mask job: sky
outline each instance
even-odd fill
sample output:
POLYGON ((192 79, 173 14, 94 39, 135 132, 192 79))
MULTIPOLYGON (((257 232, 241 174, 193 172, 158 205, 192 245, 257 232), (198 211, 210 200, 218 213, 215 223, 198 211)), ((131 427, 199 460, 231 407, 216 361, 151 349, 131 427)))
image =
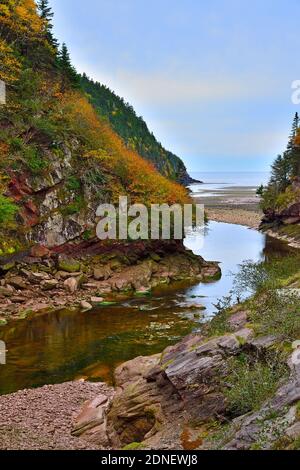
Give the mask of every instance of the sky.
POLYGON ((60 42, 66 42, 77 70, 106 85, 132 105, 161 143, 183 159, 189 171, 266 171, 276 155, 284 150, 294 114, 300 111, 300 106, 292 102, 292 81, 300 80, 299 57, 299 32, 300 4, 299 0, 159 0, 49 0, 54 12, 55 35, 60 42))

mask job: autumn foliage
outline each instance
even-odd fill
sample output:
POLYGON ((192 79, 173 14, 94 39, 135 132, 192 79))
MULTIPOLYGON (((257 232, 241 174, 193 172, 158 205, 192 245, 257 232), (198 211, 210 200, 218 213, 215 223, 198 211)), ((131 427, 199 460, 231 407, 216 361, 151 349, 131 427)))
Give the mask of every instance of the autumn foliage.
POLYGON ((98 115, 85 97, 78 93, 69 93, 62 97, 61 105, 66 127, 72 130, 74 135, 78 136, 85 147, 85 152, 82 158, 96 158, 99 162, 99 166, 107 172, 117 176, 120 181, 123 188, 123 193, 130 194, 133 202, 143 202, 148 204, 165 202, 170 203, 187 203, 189 200, 186 189, 180 185, 170 181, 164 177, 156 170, 152 164, 142 158, 136 153, 125 146, 122 140, 110 127, 105 121, 100 119, 98 115))
MULTIPOLYGON (((35 194, 34 187, 47 187, 49 178, 55 161, 63 167, 59 184, 60 207, 52 210, 57 211, 66 218, 80 215, 81 220, 86 220, 87 211, 93 211, 102 202, 118 203, 119 195, 127 195, 132 203, 142 203, 148 205, 155 203, 182 204, 191 202, 186 188, 161 175, 151 162, 143 158, 113 130, 106 118, 96 111, 80 84, 77 73, 72 65, 66 45, 59 49, 51 32, 51 14, 47 1, 39 2, 39 13, 34 0, 3 0, 0 4, 0 79, 6 81, 8 94, 5 106, 0 106, 0 194, 1 198, 0 217, 0 253, 3 240, 8 240, 8 232, 4 232, 4 227, 14 230, 12 220, 19 207, 19 216, 16 221, 22 220, 24 208, 35 208, 34 223, 39 224, 38 208, 42 201, 39 193, 35 194), (66 163, 66 151, 71 156, 66 163)), ((23 228, 19 225, 13 240, 22 233, 23 228)), ((89 213, 89 220, 94 216, 89 213)))

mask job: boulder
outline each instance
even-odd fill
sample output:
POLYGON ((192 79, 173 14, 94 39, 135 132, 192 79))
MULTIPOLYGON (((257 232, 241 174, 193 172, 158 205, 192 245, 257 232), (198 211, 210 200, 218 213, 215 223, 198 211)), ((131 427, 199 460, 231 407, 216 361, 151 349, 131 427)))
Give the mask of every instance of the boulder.
POLYGON ((101 281, 102 280, 106 280, 110 278, 112 274, 112 272, 109 266, 102 266, 94 268, 93 276, 95 280, 101 281))
POLYGON ((76 273, 81 271, 81 266, 80 262, 71 258, 67 258, 69 259, 60 259, 59 262, 58 266, 59 270, 64 271, 68 273, 76 273))
POLYGON ((91 304, 86 301, 81 301, 80 305, 81 309, 85 312, 91 310, 93 308, 91 304))
POLYGON ((13 288, 5 287, 0 286, 0 297, 10 297, 12 296, 14 292, 13 288))
POLYGON ((226 407, 226 401, 222 391, 223 382, 229 369, 229 358, 239 353, 243 347, 240 338, 250 338, 253 334, 252 330, 244 329, 234 334, 230 334, 208 340, 198 335, 191 335, 175 346, 167 348, 162 354, 146 358, 137 358, 124 364, 116 369, 115 381, 118 388, 107 414, 107 433, 112 444, 119 448, 134 441, 140 442, 151 438, 163 428, 178 420, 182 415, 182 420, 187 419, 195 423, 209 422, 225 413, 226 407))
POLYGON ((41 285, 42 290, 47 291, 49 291, 55 289, 58 285, 58 281, 55 279, 50 279, 48 280, 43 280, 40 285, 41 285))
POLYGON ((30 256, 34 257, 35 258, 40 258, 49 257, 50 255, 50 250, 44 246, 42 245, 34 245, 30 250, 30 256))
POLYGON ((105 419, 106 411, 109 405, 109 400, 107 396, 100 394, 94 400, 86 402, 81 412, 78 417, 74 421, 72 431, 72 435, 77 437, 82 436, 86 437, 91 442, 97 443, 101 442, 105 446, 109 445, 106 430, 105 419))
POLYGON ((78 290, 79 284, 78 279, 73 277, 70 277, 64 281, 64 285, 65 289, 69 291, 70 293, 74 293, 78 290))
POLYGON ((143 377, 145 373, 159 364, 161 355, 157 354, 152 356, 138 357, 132 360, 128 361, 116 368, 114 376, 115 383, 117 387, 121 387, 125 384, 128 384, 137 380, 143 377))
POLYGON ((7 283, 17 289, 23 290, 27 290, 28 289, 28 285, 21 276, 15 276, 7 279, 7 283))
POLYGON ((247 312, 245 311, 240 311, 236 313, 235 313, 229 317, 228 322, 229 326, 234 330, 239 329, 244 326, 247 322, 247 312))

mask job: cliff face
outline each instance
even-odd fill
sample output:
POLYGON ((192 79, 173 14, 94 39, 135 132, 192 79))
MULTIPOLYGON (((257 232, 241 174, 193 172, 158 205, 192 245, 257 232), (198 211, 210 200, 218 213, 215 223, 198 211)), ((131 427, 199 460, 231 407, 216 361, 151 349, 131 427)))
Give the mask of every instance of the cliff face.
MULTIPOLYGON (((3 226, 2 230, 6 232, 5 239, 19 240, 20 245, 37 243, 50 247, 58 246, 80 237, 88 238, 93 236, 96 223, 96 210, 99 204, 108 202, 117 204, 120 195, 129 195, 131 202, 139 202, 148 205, 152 202, 188 202, 188 196, 184 188, 166 179, 136 153, 127 149, 120 138, 95 113, 89 104, 79 92, 64 95, 52 103, 55 109, 53 113, 44 108, 43 115, 35 115, 35 128, 30 123, 32 117, 27 118, 21 110, 25 134, 29 133, 29 139, 25 140, 16 137, 20 130, 15 126, 5 126, 5 120, 16 118, 14 109, 16 96, 12 97, 12 103, 1 109, 1 121, 6 138, 3 143, 8 151, 3 159, 6 163, 2 168, 2 178, 5 182, 4 189, 5 197, 16 205, 16 218, 3 226), (42 119, 47 119, 49 125, 55 127, 53 135, 49 136, 40 128, 42 119), (18 138, 16 150, 11 144, 18 138)), ((7 247, 6 251, 17 246, 13 244, 7 247)))
MULTIPOLYGON (((38 14, 35 4, 32 0, 12 1, 0 5, 0 80, 5 81, 7 90, 6 104, 0 106, 0 255, 10 254, 36 242, 51 248, 79 238, 86 240, 94 236, 96 222, 95 211, 99 204, 104 202, 117 203, 120 195, 128 195, 131 203, 184 203, 190 201, 186 190, 173 180, 189 182, 185 167, 179 158, 164 150, 149 132, 144 121, 139 121, 133 110, 129 110, 129 118, 119 125, 119 121, 108 119, 108 115, 115 106, 107 107, 107 100, 96 102, 93 96, 87 96, 71 63, 65 46, 60 53, 49 30, 49 21, 38 14), (144 130, 139 137, 139 126, 130 129, 135 118, 144 130), (147 138, 153 143, 150 153, 146 156, 147 138), (131 143, 136 138, 138 145, 131 143)), ((121 110, 130 109, 123 104, 121 110)), ((109 92, 115 101, 119 99, 109 92)))

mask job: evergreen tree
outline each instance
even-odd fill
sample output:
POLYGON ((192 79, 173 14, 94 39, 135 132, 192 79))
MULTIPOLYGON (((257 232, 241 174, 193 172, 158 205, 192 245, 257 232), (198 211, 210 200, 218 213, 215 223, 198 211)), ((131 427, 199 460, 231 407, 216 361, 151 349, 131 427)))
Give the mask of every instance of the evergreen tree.
POLYGON ((58 56, 58 61, 61 77, 61 92, 65 92, 68 87, 76 88, 80 86, 79 76, 76 71, 71 62, 71 61, 68 49, 64 42, 58 56))
POLYGON ((297 135, 299 127, 299 116, 297 112, 296 112, 293 120, 291 133, 289 139, 287 147, 286 156, 287 161, 288 161, 290 177, 292 178, 299 175, 300 165, 300 151, 299 147, 295 145, 295 139, 297 135))
POLYGON ((290 165, 289 161, 286 156, 286 154, 282 155, 278 155, 271 167, 271 177, 270 184, 275 187, 278 193, 283 192, 287 188, 290 183, 290 165))
POLYGON ((53 35, 52 31, 53 27, 52 21, 54 14, 52 11, 51 7, 49 5, 49 0, 38 0, 37 4, 40 16, 44 22, 44 29, 45 35, 47 40, 55 50, 56 53, 58 50, 58 42, 56 39, 53 35))

